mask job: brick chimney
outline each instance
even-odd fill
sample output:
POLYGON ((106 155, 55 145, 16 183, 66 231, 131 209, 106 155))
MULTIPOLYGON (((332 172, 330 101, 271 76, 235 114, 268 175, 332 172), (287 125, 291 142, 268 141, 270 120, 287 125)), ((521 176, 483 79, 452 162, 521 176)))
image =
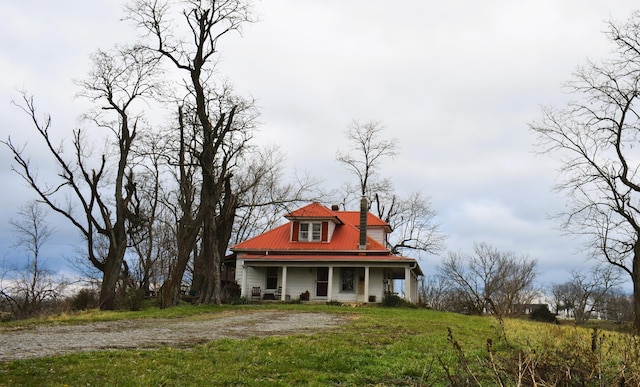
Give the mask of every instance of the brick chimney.
POLYGON ((360 235, 358 248, 361 250, 367 250, 367 225, 368 203, 366 196, 362 196, 360 203, 360 235))

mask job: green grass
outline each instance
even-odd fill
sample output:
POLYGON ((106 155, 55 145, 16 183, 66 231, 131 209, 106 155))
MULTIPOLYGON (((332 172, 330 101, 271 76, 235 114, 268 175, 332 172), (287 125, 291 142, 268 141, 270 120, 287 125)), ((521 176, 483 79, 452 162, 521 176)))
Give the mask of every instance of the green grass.
MULTIPOLYGON (((504 381, 515 381, 518 365, 536 364, 540 377, 550 381, 553 375, 541 366, 551 361, 557 361, 569 351, 575 356, 588 356, 591 351, 591 331, 516 320, 505 320, 508 343, 501 340, 501 328, 495 319, 488 317, 475 317, 418 309, 396 308, 346 308, 337 306, 275 305, 268 306, 187 306, 163 310, 153 308, 138 312, 91 312, 41 321, 32 321, 27 324, 52 323, 74 324, 123 318, 214 318, 229 311, 252 310, 266 308, 335 313, 348 318, 348 323, 337 328, 309 335, 297 335, 282 337, 254 337, 242 340, 223 339, 185 349, 166 347, 150 350, 105 351, 0 363, 0 386, 27 385, 59 386, 66 385, 118 386, 149 385, 274 385, 465 385, 477 378, 493 386, 500 376, 504 381), (493 363, 488 359, 487 338, 492 340, 493 363)), ((598 351, 607 353, 608 367, 619 367, 621 359, 614 358, 610 348, 623 348, 624 335, 610 333, 605 341, 617 344, 599 346, 598 351)), ((605 359, 601 359, 599 365, 605 368, 605 359)))

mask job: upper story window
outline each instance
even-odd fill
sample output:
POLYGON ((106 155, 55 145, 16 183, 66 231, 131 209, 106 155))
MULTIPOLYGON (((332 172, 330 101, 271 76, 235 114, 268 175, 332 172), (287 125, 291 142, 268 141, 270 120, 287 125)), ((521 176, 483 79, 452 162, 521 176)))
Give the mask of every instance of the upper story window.
POLYGON ((319 220, 293 221, 291 231, 291 240, 294 242, 328 242, 330 237, 330 229, 329 222, 319 220))
POLYGON ((300 222, 299 233, 299 241, 322 241, 322 224, 319 222, 300 222))

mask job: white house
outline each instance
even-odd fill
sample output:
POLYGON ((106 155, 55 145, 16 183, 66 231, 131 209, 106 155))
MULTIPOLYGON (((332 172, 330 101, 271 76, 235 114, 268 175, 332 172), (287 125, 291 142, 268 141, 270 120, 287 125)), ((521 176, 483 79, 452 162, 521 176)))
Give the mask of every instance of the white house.
POLYGON ((241 287, 242 296, 256 300, 276 300, 299 299, 313 301, 332 301, 365 303, 381 301, 385 293, 395 293, 394 280, 403 284, 404 289, 400 289, 407 301, 414 303, 418 301, 418 278, 423 274, 416 259, 393 255, 387 247, 387 235, 391 230, 388 224, 369 212, 367 202, 363 198, 360 211, 339 211, 337 207, 329 208, 317 203, 312 203, 286 215, 287 223, 232 247, 236 260, 235 279, 241 287))

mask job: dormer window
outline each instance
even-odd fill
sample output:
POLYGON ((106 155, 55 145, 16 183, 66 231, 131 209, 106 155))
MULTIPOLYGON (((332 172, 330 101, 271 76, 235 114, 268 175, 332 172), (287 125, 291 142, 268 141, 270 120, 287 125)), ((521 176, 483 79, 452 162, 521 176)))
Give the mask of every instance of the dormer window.
POLYGON ((322 224, 319 222, 300 222, 299 237, 299 241, 304 241, 317 242, 321 241, 322 231, 321 233, 322 224))
POLYGON ((320 220, 297 220, 292 222, 291 236, 291 240, 295 242, 328 242, 330 237, 329 222, 320 220))

